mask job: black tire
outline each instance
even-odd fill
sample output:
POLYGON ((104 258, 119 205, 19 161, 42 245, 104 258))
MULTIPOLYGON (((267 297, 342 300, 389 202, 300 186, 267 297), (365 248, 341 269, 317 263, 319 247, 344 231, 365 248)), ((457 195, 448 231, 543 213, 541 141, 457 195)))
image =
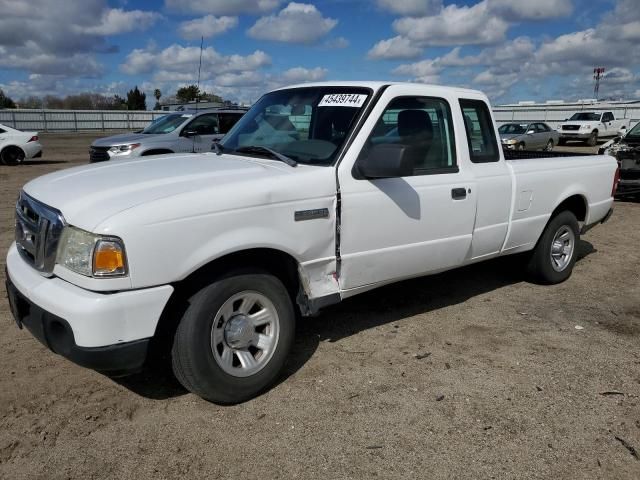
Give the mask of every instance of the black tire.
POLYGON ((526 150, 525 149, 525 144, 523 143, 519 143, 517 146, 517 150, 522 151, 526 150))
POLYGON ((25 154, 19 147, 13 146, 9 146, 4 148, 0 154, 0 160, 4 165, 11 166, 15 166, 19 165, 23 162, 25 158, 25 154))
POLYGON ((545 148, 544 150, 548 152, 552 152, 554 147, 554 144, 553 139, 550 139, 547 143, 545 148))
POLYGON ((562 138, 559 138, 558 143, 559 146, 565 146, 567 144, 567 140, 562 138))
MULTIPOLYGON (((250 272, 243 271, 228 274, 196 292, 189 300, 189 306, 183 315, 177 328, 172 347, 172 365, 175 376, 186 389, 211 402, 222 404, 233 404, 245 401, 254 397, 274 383, 281 372, 294 339, 295 327, 295 314, 291 298, 287 290, 280 280, 274 276, 262 271, 250 272), (257 293, 268 300, 277 313, 278 333, 274 345, 260 370, 248 376, 236 376, 225 371, 214 353, 214 321, 225 304, 230 305, 228 301, 244 292, 257 293)), ((220 319, 217 323, 218 332, 224 331, 225 344, 224 348, 234 352, 238 352, 227 345, 227 329, 219 326, 229 324, 229 319, 220 319)), ((232 353, 232 361, 240 364, 240 357, 232 353)), ((255 335, 258 327, 248 327, 254 329, 255 335)))
POLYGON ((590 146, 596 146, 598 141, 598 133, 597 131, 593 131, 590 136, 588 140, 587 139, 587 144, 590 146))
POLYGON ((576 261, 578 244, 580 239, 578 222, 574 214, 569 211, 563 211, 554 216, 548 223, 531 255, 527 267, 527 272, 536 282, 544 284, 555 284, 560 283, 569 278, 576 261), (554 261, 552 258, 552 249, 554 241, 554 237, 564 229, 570 229, 573 234, 573 247, 570 254, 566 257, 566 265, 560 270, 554 267, 554 261))

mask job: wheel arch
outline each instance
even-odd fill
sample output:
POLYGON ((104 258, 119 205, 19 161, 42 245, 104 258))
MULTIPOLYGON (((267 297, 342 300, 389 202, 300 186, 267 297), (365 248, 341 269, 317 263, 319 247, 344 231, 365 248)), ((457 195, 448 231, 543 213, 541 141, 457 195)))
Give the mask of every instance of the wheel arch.
POLYGON ((586 222, 588 211, 588 203, 583 194, 574 194, 569 196, 559 203, 557 207, 553 211, 550 220, 563 211, 570 211, 575 215, 578 221, 586 222))
POLYGON ((291 254, 272 248, 250 248, 229 253, 214 259, 198 268, 183 279, 173 283, 174 290, 165 307, 156 327, 154 338, 154 351, 160 353, 165 352, 173 337, 179 321, 187 307, 189 298, 196 292, 216 279, 235 270, 242 271, 258 270, 267 272, 275 276, 284 284, 292 299, 293 304, 303 308, 300 302, 306 301, 306 294, 300 294, 303 290, 298 261, 291 254))

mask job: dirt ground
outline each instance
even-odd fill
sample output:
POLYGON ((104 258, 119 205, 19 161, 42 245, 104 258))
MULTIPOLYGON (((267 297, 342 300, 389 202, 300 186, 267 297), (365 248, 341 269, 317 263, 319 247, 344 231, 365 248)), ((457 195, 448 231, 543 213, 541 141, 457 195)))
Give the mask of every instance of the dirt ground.
MULTIPOLYGON (((181 389, 168 373, 157 368, 118 382, 74 365, 44 348, 26 330, 18 330, 10 315, 6 298, 0 297, 0 479, 106 479, 239 478, 284 479, 301 478, 358 479, 640 479, 640 203, 616 202, 613 219, 584 236, 573 276, 563 284, 546 288, 525 282, 517 259, 502 259, 432 277, 404 282, 350 299, 299 325, 293 354, 283 380, 269 392, 240 406, 226 407, 212 405, 181 389)), ((20 187, 31 178, 86 161, 91 135, 43 135, 44 158, 18 168, 0 167, 0 272, 13 235, 13 205, 20 187)))

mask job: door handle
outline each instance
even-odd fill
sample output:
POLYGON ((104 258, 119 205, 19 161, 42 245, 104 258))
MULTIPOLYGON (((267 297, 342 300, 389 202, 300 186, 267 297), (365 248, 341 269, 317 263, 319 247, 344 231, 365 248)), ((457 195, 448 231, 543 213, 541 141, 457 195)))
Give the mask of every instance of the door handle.
POLYGON ((455 188, 451 190, 452 199, 456 200, 460 200, 466 198, 467 194, 467 192, 466 188, 455 188))

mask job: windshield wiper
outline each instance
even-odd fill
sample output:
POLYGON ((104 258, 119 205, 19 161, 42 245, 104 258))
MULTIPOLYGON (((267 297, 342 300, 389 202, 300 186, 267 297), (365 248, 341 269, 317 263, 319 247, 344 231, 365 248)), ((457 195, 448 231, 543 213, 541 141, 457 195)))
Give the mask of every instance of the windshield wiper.
POLYGON ((292 167, 296 167, 298 163, 293 159, 274 150, 270 148, 256 145, 250 146, 243 146, 236 149, 235 152, 242 153, 267 153, 271 158, 276 159, 283 162, 292 167))

